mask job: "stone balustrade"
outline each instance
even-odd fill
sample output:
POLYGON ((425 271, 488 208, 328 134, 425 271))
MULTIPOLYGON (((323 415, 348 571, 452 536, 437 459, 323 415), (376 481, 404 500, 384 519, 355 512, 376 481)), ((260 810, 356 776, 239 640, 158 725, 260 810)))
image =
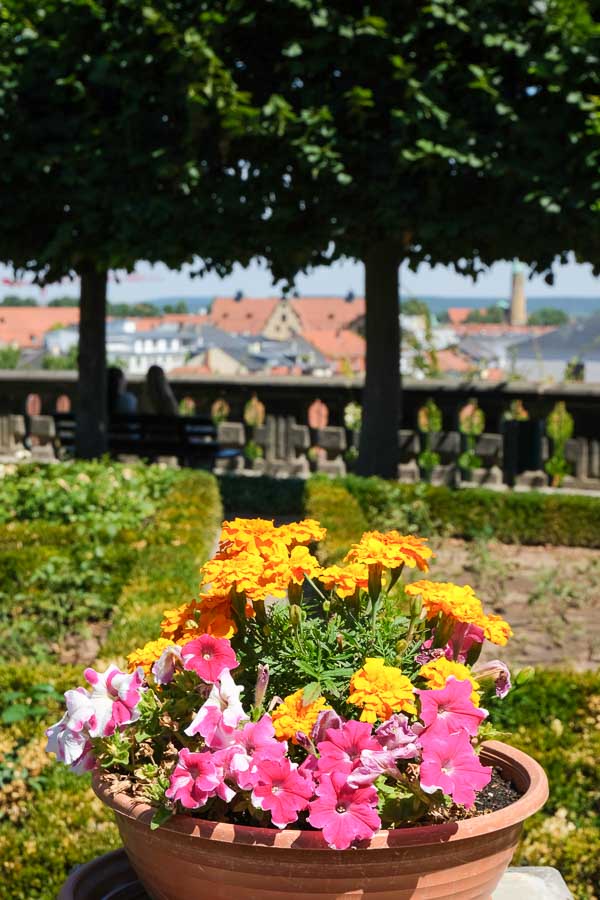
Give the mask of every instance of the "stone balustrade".
MULTIPOLYGON (((581 384, 543 385, 522 381, 499 384, 445 379, 403 380, 403 426, 399 431, 399 478, 413 482, 423 476, 417 460, 424 443, 416 427, 418 411, 430 396, 441 409, 444 431, 431 436, 430 448, 440 456, 439 465, 428 475, 434 483, 456 484, 462 478, 482 484, 499 485, 506 481, 541 486, 549 481, 540 467, 550 454, 549 440, 542 436, 537 471, 507 476, 506 439, 502 418, 513 400, 520 399, 532 419, 544 420, 557 402, 563 400, 575 421, 575 438, 567 443, 566 454, 574 472, 564 482, 571 487, 600 488, 600 385, 581 384), (467 473, 459 471, 458 459, 466 444, 457 428, 460 410, 475 397, 486 418, 486 432, 477 439, 474 450, 482 465, 467 473)), ((206 375, 171 380, 176 397, 191 412, 209 415, 215 400, 225 400, 229 408, 228 420, 219 425, 219 439, 224 446, 246 448, 250 441, 261 455, 228 463, 236 471, 305 477, 311 470, 341 475, 353 466, 358 436, 344 427, 344 409, 350 401, 361 403, 362 383, 361 377, 224 376, 206 375), (267 417, 262 425, 252 428, 243 422, 244 406, 255 394, 265 407, 267 417)), ((76 372, 10 370, 0 372, 0 416, 24 416, 31 436, 43 429, 39 419, 58 411, 76 411, 76 372)), ((140 375, 129 378, 129 389, 139 395, 144 380, 140 375)), ((47 443, 46 435, 38 435, 33 443, 47 443)))

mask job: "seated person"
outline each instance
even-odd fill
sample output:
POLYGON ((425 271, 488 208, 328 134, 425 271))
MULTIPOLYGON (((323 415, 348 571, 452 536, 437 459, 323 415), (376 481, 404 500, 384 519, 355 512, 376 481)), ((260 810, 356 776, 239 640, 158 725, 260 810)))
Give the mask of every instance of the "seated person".
POLYGON ((125 376, 121 369, 112 365, 107 371, 107 403, 109 416, 123 414, 133 414, 137 412, 137 399, 133 393, 127 391, 127 384, 125 376))
POLYGON ((178 416, 179 412, 178 404, 164 372, 160 366, 153 365, 148 370, 142 392, 140 404, 140 413, 178 416))

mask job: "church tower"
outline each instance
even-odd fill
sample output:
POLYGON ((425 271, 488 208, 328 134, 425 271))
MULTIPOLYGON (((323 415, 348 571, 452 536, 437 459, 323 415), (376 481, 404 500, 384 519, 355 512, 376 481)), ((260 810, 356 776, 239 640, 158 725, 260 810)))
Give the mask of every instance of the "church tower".
POLYGON ((512 274, 512 282, 510 312, 510 324, 519 326, 527 324, 527 314, 525 288, 525 274, 523 264, 516 258, 513 263, 512 274))

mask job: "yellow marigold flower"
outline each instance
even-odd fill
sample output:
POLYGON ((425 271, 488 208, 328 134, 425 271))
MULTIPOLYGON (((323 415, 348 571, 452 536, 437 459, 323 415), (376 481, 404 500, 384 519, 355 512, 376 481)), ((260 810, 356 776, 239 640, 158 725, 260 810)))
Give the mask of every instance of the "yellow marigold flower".
POLYGON ((421 571, 428 572, 427 560, 434 554, 426 544, 426 539, 411 535, 401 535, 396 531, 391 531, 387 533, 373 531, 364 533, 359 543, 352 546, 344 560, 352 562, 358 562, 368 565, 379 565, 391 569, 396 569, 405 564, 413 569, 416 565, 421 571))
POLYGON ((127 656, 128 669, 132 672, 140 665, 143 669, 147 676, 150 672, 152 665, 158 660, 162 653, 167 647, 172 646, 175 642, 166 638, 161 638, 148 642, 141 648, 136 649, 127 656))
POLYGON ((320 711, 329 707, 324 697, 321 696, 311 703, 306 705, 303 702, 304 689, 301 688, 294 693, 286 697, 271 713, 276 738, 280 740, 291 740, 296 743, 295 736, 298 730, 309 736, 316 721, 320 711))
POLYGON ((428 618, 434 618, 440 612, 461 622, 472 624, 479 624, 484 614, 481 602, 469 585, 461 586, 451 583, 422 580, 406 585, 405 592, 410 596, 421 596, 426 610, 428 618))
POLYGON ((344 567, 333 565, 322 570, 319 575, 319 580, 328 591, 334 589, 340 598, 346 598, 354 595, 358 588, 366 590, 368 587, 368 567, 360 563, 352 563, 344 567))
POLYGON ((279 537, 289 546, 300 545, 304 545, 323 540, 326 535, 326 529, 321 526, 319 522, 313 519, 306 519, 299 522, 291 523, 281 526, 277 529, 279 537))
POLYGON ((448 677, 453 676, 459 681, 469 680, 473 688, 471 699, 475 706, 479 706, 479 684, 473 677, 468 667, 460 663, 450 660, 445 657, 441 657, 431 661, 420 668, 419 673, 427 682, 427 687, 432 690, 439 690, 444 688, 448 677))
POLYGON ((510 625, 499 616, 494 614, 485 615, 477 624, 483 628, 486 639, 497 645, 504 646, 513 633, 510 625))
POLYGON ((378 719, 385 721, 395 712, 401 711, 416 714, 414 689, 409 679, 401 673, 399 668, 386 666, 384 658, 367 658, 363 667, 353 674, 350 683, 350 691, 349 702, 364 709, 360 717, 361 721, 373 723, 378 719))

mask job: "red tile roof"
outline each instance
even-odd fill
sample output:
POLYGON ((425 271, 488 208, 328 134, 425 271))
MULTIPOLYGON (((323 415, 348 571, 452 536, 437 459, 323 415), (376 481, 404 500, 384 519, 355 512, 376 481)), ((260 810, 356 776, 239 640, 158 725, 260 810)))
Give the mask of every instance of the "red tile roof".
POLYGON ((463 373, 474 370, 473 363, 460 354, 450 349, 444 349, 436 352, 437 363, 441 372, 444 373, 456 372, 463 373))
MULTIPOLYGON (((451 325, 459 325, 465 322, 471 312, 477 311, 471 307, 452 307, 448 309, 448 318, 451 325)), ((485 312, 483 308, 478 311, 483 312, 485 312)))
POLYGON ((350 301, 342 297, 311 297, 291 298, 291 305, 294 311, 299 317, 304 335, 309 331, 320 330, 328 330, 345 328, 352 322, 365 314, 365 302, 363 297, 357 297, 350 301))
POLYGON ((238 300, 232 297, 216 297, 212 304, 209 316, 203 320, 230 333, 249 334, 260 334, 279 301, 277 297, 261 298, 248 298, 244 297, 238 300))
POLYGON ((42 347, 45 333, 52 328, 60 325, 65 326, 79 324, 79 308, 73 307, 0 307, 0 345, 14 345, 21 348, 42 347))
POLYGON ((340 364, 337 368, 343 367, 343 362, 348 361, 354 371, 364 371, 366 344, 364 338, 349 329, 333 330, 315 329, 303 332, 303 337, 318 350, 329 360, 340 364))

